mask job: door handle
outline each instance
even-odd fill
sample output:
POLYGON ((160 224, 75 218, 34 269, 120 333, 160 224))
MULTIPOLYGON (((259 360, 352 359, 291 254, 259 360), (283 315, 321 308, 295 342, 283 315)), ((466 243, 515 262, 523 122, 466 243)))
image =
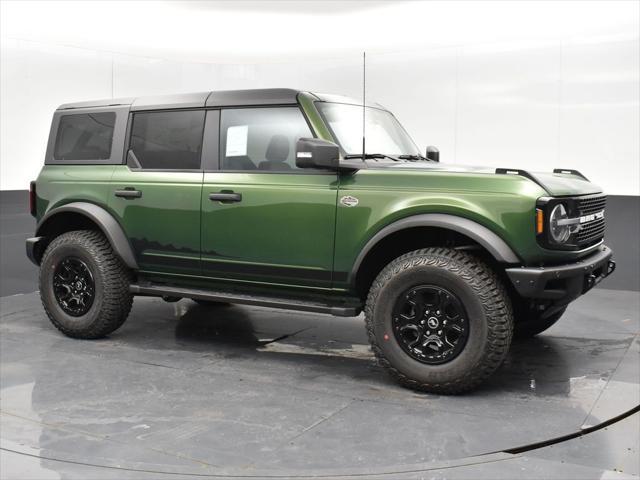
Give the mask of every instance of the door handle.
POLYGON ((222 191, 224 192, 210 193, 208 198, 212 201, 218 201, 222 203, 227 203, 242 202, 242 193, 237 193, 230 191, 222 191))
POLYGON ((116 190, 114 193, 115 196, 127 199, 133 199, 142 197, 142 191, 137 190, 133 189, 125 189, 121 190, 116 190))

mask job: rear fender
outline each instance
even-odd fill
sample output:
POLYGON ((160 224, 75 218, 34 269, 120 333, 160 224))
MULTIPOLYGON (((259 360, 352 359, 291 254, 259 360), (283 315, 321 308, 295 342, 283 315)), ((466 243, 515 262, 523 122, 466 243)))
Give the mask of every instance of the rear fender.
POLYGON ((53 209, 47 212, 37 225, 36 232, 36 236, 41 237, 46 237, 46 233, 48 229, 56 220, 56 216, 65 213, 75 213, 86 217, 98 226, 108 240, 116 254, 120 257, 127 267, 137 271, 138 267, 133 250, 123 229, 113 216, 103 208, 94 204, 85 202, 73 202, 53 209))

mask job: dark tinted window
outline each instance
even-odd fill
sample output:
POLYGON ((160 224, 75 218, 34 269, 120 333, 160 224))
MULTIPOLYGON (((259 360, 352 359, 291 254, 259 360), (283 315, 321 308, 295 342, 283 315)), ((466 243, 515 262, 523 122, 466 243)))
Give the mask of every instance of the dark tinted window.
POLYGON ((200 163, 202 137, 204 122, 204 111, 178 111, 139 113, 134 115, 131 133, 130 148, 142 169, 200 169, 200 163))
POLYGON ((65 115, 61 117, 58 128, 54 152, 54 159, 59 160, 104 160, 110 158, 114 127, 116 116, 114 112, 103 112, 101 113, 79 114, 65 115))
POLYGON ((295 107, 279 107, 275 108, 258 108, 224 109, 221 114, 220 143, 221 166, 223 170, 237 170, 246 171, 257 170, 286 172, 297 169, 295 162, 295 145, 299 138, 313 136, 299 108, 295 107))

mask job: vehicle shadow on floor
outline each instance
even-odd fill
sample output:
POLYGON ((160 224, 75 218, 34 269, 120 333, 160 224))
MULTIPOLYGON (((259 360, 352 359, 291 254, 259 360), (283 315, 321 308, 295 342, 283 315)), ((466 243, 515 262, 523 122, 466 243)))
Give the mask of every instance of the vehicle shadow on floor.
POLYGON ((377 365, 368 345, 346 340, 340 331, 327 326, 329 316, 298 316, 284 313, 280 319, 277 311, 260 312, 232 305, 222 305, 206 306, 194 305, 188 307, 179 318, 175 328, 175 341, 187 349, 208 349, 228 360, 259 361, 262 368, 293 367, 297 370, 307 369, 310 375, 364 378, 373 383, 393 385, 392 381, 385 376, 382 368, 377 365))
MULTIPOLYGON (((294 362, 297 367, 304 365, 320 374, 361 377, 385 386, 393 383, 376 363, 368 345, 344 341, 339 331, 323 327, 322 323, 326 317, 316 316, 300 318, 279 329, 275 329, 260 318, 260 313, 230 305, 201 306, 194 305, 187 308, 179 319, 175 329, 176 340, 185 347, 209 345, 227 358, 243 357, 276 362, 294 362)), ((632 339, 609 340, 569 337, 558 337, 544 334, 530 339, 514 341, 510 353, 503 366, 475 392, 498 391, 520 392, 540 396, 568 396, 572 390, 572 379, 580 378, 590 380, 596 384, 605 381, 613 372, 614 364, 612 352, 625 350, 632 339)))

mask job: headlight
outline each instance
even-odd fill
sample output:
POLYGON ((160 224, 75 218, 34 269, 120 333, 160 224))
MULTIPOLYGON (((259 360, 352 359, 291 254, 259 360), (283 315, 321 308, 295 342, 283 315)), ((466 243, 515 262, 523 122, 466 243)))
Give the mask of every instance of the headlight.
POLYGON ((571 229, 570 225, 567 221, 569 217, 563 204, 557 204, 552 210, 549 219, 549 225, 550 235, 553 241, 559 244, 566 243, 571 234, 571 229))
POLYGON ((579 250, 602 242, 604 234, 604 214, 605 196, 600 194, 595 195, 556 198, 550 197, 540 197, 536 202, 534 228, 537 243, 545 249, 560 250, 579 250))

